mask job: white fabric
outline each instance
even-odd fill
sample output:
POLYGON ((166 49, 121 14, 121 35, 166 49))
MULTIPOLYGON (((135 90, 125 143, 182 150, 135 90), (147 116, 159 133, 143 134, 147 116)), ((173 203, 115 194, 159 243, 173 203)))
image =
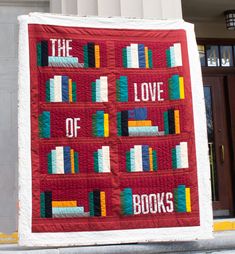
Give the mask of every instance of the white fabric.
POLYGON ((180 20, 159 20, 161 21, 118 18, 78 17, 70 17, 58 15, 33 13, 27 16, 20 16, 19 61, 19 115, 18 119, 19 135, 19 237, 19 244, 29 246, 56 246, 79 245, 114 244, 126 243, 166 241, 183 241, 212 238, 212 215, 209 164, 207 143, 206 120, 202 82, 200 65, 193 25, 180 20), (90 232, 47 233, 32 233, 31 229, 32 223, 32 195, 31 152, 30 99, 29 49, 25 46, 28 45, 28 24, 41 24, 86 27, 128 29, 152 29, 156 30, 179 29, 185 29, 187 37, 193 98, 194 126, 196 141, 196 153, 198 173, 199 194, 200 216, 200 226, 192 227, 164 228, 158 228, 127 230, 117 230, 90 232))

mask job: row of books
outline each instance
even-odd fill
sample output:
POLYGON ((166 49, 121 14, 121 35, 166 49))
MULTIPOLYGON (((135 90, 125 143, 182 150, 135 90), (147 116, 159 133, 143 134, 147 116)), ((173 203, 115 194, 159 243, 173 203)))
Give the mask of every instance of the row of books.
POLYGON ((159 127, 157 126, 153 126, 151 120, 147 119, 147 109, 145 108, 135 108, 137 109, 129 110, 125 110, 117 113, 117 124, 118 136, 155 136, 164 135, 164 133, 159 131, 159 127))
POLYGON ((54 77, 46 81, 46 102, 76 102, 77 100, 77 93, 76 82, 74 82, 67 76, 55 75, 54 77))
MULTIPOLYGON (((101 66, 101 58, 100 45, 90 42, 83 46, 84 63, 79 62, 78 57, 68 56, 49 56, 48 41, 44 40, 37 43, 37 65, 40 66, 63 67, 72 67, 89 68, 87 67, 100 68, 101 66)), ((143 44, 132 43, 122 49, 122 60, 124 68, 153 68, 153 54, 152 50, 147 47, 143 44)), ((175 43, 166 50, 167 67, 175 67, 182 66, 182 60, 181 43, 175 43)))
POLYGON ((126 168, 128 172, 141 172, 156 171, 157 169, 157 152, 151 147, 147 145, 136 145, 128 151, 126 153, 126 168))
POLYGON ((109 137, 109 114, 104 112, 105 111, 97 111, 96 113, 92 115, 92 122, 93 136, 100 137, 109 137))
POLYGON ((111 172, 110 161, 110 151, 109 146, 102 146, 102 148, 97 150, 98 151, 94 152, 94 156, 93 154, 94 160, 94 171, 97 173, 109 173, 111 172))
POLYGON ((153 50, 151 50, 143 44, 140 44, 132 43, 128 46, 123 48, 122 52, 123 66, 123 67, 128 68, 153 68, 152 51, 153 50))
POLYGON ((174 43, 173 45, 169 47, 166 51, 167 65, 169 67, 178 67, 182 66, 182 58, 181 43, 174 43))
POLYGON ((176 145, 172 150, 172 167, 173 169, 182 168, 187 168, 189 167, 188 156, 188 143, 186 142, 180 142, 180 144, 176 145))
POLYGON ((106 76, 101 76, 100 79, 96 79, 96 81, 94 82, 92 82, 92 102, 108 102, 108 77, 106 76))
POLYGON ((74 174, 79 172, 79 159, 78 152, 74 151, 75 150, 68 146, 56 146, 56 148, 51 150, 51 151, 48 155, 48 173, 51 174, 74 174))
POLYGON ((43 218, 58 218, 79 217, 86 217, 90 216, 90 212, 85 212, 84 206, 78 206, 77 200, 62 200, 64 201, 53 200, 53 198, 52 191, 46 191, 40 193, 40 217, 43 218))
POLYGON ((88 196, 89 204, 89 211, 85 211, 85 207, 83 206, 79 206, 77 200, 54 200, 52 191, 48 191, 42 192, 40 194, 40 217, 43 218, 61 218, 78 217, 101 216, 106 216, 106 195, 104 191, 101 191, 97 189, 90 192, 89 192, 88 196))
POLYGON ((43 41, 39 41, 36 46, 37 46, 37 65, 40 66, 62 67, 84 67, 84 64, 79 62, 79 61, 78 57, 53 56, 49 56, 48 43, 48 41, 44 40, 43 41))

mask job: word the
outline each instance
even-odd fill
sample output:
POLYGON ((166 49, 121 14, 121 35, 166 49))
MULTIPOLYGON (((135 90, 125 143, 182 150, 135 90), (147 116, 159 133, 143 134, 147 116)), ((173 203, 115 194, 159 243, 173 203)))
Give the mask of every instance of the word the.
POLYGON ((135 215, 140 214, 149 214, 164 213, 170 213, 174 211, 173 196, 174 195, 170 192, 166 192, 168 193, 161 193, 153 194, 155 193, 149 194, 143 194, 141 195, 135 194, 132 196, 133 200, 133 210, 135 215))
POLYGON ((148 82, 150 83, 141 83, 138 87, 137 83, 134 83, 134 101, 138 102, 143 101, 164 101, 164 98, 161 97, 161 94, 165 91, 161 89, 161 87, 163 84, 163 82, 152 82, 154 83, 148 82))
POLYGON ((72 47, 70 45, 72 41, 73 40, 59 39, 50 39, 52 47, 52 56, 67 57, 72 57, 72 55, 70 55, 70 50, 72 50, 72 47))

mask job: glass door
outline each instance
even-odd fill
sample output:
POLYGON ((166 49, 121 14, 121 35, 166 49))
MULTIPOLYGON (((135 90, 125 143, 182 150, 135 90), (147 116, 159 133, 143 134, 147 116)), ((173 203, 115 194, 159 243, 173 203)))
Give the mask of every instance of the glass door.
POLYGON ((231 168, 230 156, 229 137, 228 126, 227 122, 226 101, 224 87, 224 77, 204 77, 203 81, 204 83, 204 90, 206 111, 207 121, 208 143, 210 163, 211 177, 212 196, 213 202, 213 211, 214 217, 227 217, 232 216, 233 207, 232 200, 231 168))

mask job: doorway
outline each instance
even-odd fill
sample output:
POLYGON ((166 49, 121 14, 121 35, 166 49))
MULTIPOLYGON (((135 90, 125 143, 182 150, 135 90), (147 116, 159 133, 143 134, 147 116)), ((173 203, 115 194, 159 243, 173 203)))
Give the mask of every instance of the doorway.
POLYGON ((208 143, 210 163, 212 196, 213 204, 213 214, 215 218, 229 217, 233 217, 233 199, 232 180, 233 176, 232 169, 232 162, 231 158, 232 154, 231 129, 230 120, 230 114, 227 84, 228 80, 227 76, 204 76, 203 80, 207 122, 208 143))

